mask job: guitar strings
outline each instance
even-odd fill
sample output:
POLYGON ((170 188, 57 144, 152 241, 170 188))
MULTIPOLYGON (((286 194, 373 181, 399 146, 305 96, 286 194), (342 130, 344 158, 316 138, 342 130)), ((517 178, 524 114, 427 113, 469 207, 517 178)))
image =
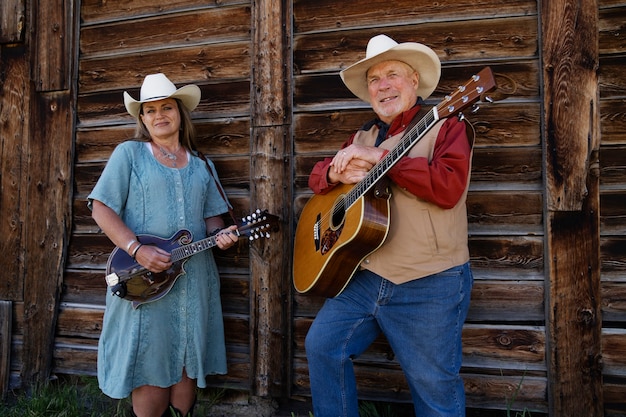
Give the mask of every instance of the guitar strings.
MULTIPOLYGON (((389 163, 402 156, 413 145, 411 137, 420 127, 426 129, 422 134, 426 133, 439 119, 438 115, 447 107, 449 115, 453 115, 458 104, 462 104, 472 102, 467 95, 461 94, 465 92, 471 84, 476 82, 481 78, 477 75, 473 75, 464 85, 458 87, 456 91, 451 95, 446 95, 444 100, 440 103, 432 108, 408 133, 404 135, 397 145, 391 149, 389 153, 373 166, 364 179, 359 182, 344 196, 342 205, 343 209, 339 209, 339 204, 334 204, 332 211, 332 218, 343 211, 345 213, 361 195, 365 194, 380 178, 373 182, 373 178, 376 174, 380 176, 384 175, 388 169, 390 169, 389 163), (430 114, 433 118, 429 120, 430 126, 425 121, 430 114), (368 183, 366 188, 362 189, 364 183, 368 183), (381 172, 380 167, 385 165, 385 167, 381 172), (435 110, 438 110, 435 116, 435 110)), ((323 230, 322 223, 328 223, 330 227, 329 217, 329 213, 326 213, 315 223, 317 230, 323 230)), ((480 95, 480 86, 473 90, 480 95)))
MULTIPOLYGON (((396 159, 404 154, 413 145, 412 141, 414 140, 413 135, 420 130, 424 130, 422 134, 431 128, 437 120, 434 114, 434 109, 432 109, 421 120, 406 133, 396 146, 369 171, 365 178, 358 183, 347 193, 343 197, 342 204, 335 204, 332 209, 332 217, 345 212, 364 194, 390 169, 396 159), (372 177, 378 176, 377 179, 372 177)), ((330 224, 329 220, 330 216, 327 212, 315 224, 316 230, 323 230, 322 224, 330 224)))

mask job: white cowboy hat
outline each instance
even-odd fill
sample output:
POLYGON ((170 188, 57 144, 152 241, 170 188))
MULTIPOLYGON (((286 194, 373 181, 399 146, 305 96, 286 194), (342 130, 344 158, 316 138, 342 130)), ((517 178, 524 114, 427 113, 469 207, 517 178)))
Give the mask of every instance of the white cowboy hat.
POLYGON ((140 94, 140 100, 133 99, 128 92, 124 91, 124 103, 128 113, 137 119, 142 103, 160 100, 168 98, 177 98, 181 100, 183 104, 190 112, 194 110, 199 103, 201 96, 201 92, 198 86, 190 84, 177 89, 175 85, 161 72, 156 74, 150 74, 146 76, 141 87, 140 94))
POLYGON ((441 64, 437 55, 431 48, 419 43, 409 42, 399 44, 388 36, 381 34, 370 39, 367 46, 365 58, 341 71, 340 75, 344 83, 353 94, 366 102, 370 103, 366 77, 367 71, 374 65, 384 61, 394 60, 404 62, 419 73, 419 85, 416 94, 424 99, 429 97, 435 89, 439 81, 441 73, 441 64))

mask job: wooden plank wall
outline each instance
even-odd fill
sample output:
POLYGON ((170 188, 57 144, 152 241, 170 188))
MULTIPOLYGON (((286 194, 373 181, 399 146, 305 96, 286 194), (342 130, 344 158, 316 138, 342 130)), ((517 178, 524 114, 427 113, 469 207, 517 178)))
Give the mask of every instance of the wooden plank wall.
MULTIPOLYGON (((548 411, 544 249, 541 67, 538 1, 456 0, 454 4, 401 0, 393 3, 373 1, 292 0, 293 43, 284 48, 293 49, 292 114, 286 116, 285 126, 292 128, 293 150, 285 149, 285 158, 293 165, 292 216, 296 219, 310 194, 306 180, 314 161, 332 153, 372 112, 342 85, 337 71, 361 58, 369 37, 383 32, 400 41, 420 41, 434 48, 443 62, 442 82, 428 103, 433 105, 485 65, 493 67, 499 84, 498 101, 469 116, 478 132, 468 207, 471 255, 476 278, 469 318, 464 330, 464 373, 469 407, 548 411)), ((198 83, 204 96, 195 114, 202 150, 214 160, 237 214, 247 212, 253 199, 251 177, 262 178, 251 167, 251 131, 256 128, 250 108, 254 79, 251 68, 260 63, 251 57, 253 6, 245 0, 149 2, 145 0, 81 1, 71 236, 67 256, 53 353, 54 373, 95 374, 97 344, 104 307, 104 267, 112 246, 92 220, 84 202, 116 144, 132 136, 133 123, 123 107, 122 92, 128 90, 136 97, 144 75, 163 70, 178 84, 198 83)), ((626 195, 626 81, 624 77, 626 1, 598 0, 599 20, 601 144, 600 149, 600 199, 603 395, 606 416, 626 414, 626 209, 623 202, 626 195)), ((282 370, 263 370, 254 361, 256 328, 254 286, 249 272, 259 262, 245 244, 219 255, 230 374, 212 379, 213 384, 253 392, 275 392, 275 387, 255 383, 256 372, 284 378, 282 370)), ((408 389, 386 341, 382 337, 356 362, 362 398, 409 402, 408 389)), ((310 395, 303 337, 323 300, 295 294, 287 322, 291 321, 289 387, 291 397, 310 395)), ((25 304, 14 302, 10 385, 18 386, 22 365, 29 360, 23 348, 25 304)), ((18 203, 6 195, 20 166, 8 165, 5 156, 20 149, 2 144, 2 219, 9 219, 18 203)), ((27 90, 27 80, 3 80, 1 105, 19 109, 13 91, 27 90)), ((23 74, 28 63, 10 57, 16 50, 1 48, 0 63, 8 74, 23 74)), ((2 120, 0 133, 28 130, 14 119, 2 120)), ((3 221, 0 230, 20 236, 20 217, 12 224, 3 221)), ((22 292, 22 280, 16 279, 11 289, 2 287, 5 299, 22 292)), ((285 265, 290 265, 289 241, 283 242, 285 265)), ((267 132, 282 130, 272 118, 267 132)), ((9 246, 5 254, 18 250, 9 246)))
MULTIPOLYGON (((78 84, 74 213, 73 220, 74 232, 69 251, 54 352, 55 372, 64 373, 95 374, 96 351, 104 307, 105 285, 103 279, 106 260, 113 247, 109 240, 99 231, 86 206, 86 197, 95 184, 114 146, 133 135, 134 122, 124 109, 122 94, 126 90, 138 98, 140 84, 147 73, 163 72, 179 86, 190 83, 198 84, 202 91, 202 101, 192 115, 197 127, 200 149, 214 161, 223 184, 238 216, 248 213, 250 204, 250 80, 251 8, 248 1, 228 0, 215 3, 196 0, 181 0, 156 3, 143 0, 102 2, 97 0, 88 0, 81 3, 80 46, 78 84)), ((223 305, 227 335, 229 374, 212 380, 215 385, 247 390, 251 389, 250 348, 250 260, 247 242, 226 252, 216 251, 222 277, 223 305)))
MULTIPOLYGON (((397 2, 389 9, 383 1, 363 3, 323 1, 311 2, 295 0, 294 5, 294 31, 295 105, 294 128, 296 178, 295 206, 296 217, 310 195, 306 180, 314 161, 333 153, 355 128, 369 118, 369 111, 364 104, 353 98, 337 76, 337 71, 362 57, 367 41, 373 34, 385 33, 400 41, 412 40, 425 43, 437 50, 443 65, 442 82, 428 103, 436 104, 443 96, 485 65, 490 65, 496 74, 499 87, 498 102, 468 117, 474 122, 478 132, 468 207, 470 223, 470 248, 476 280, 468 321, 464 330, 464 375, 470 407, 528 409, 540 412, 548 412, 547 395, 544 246, 541 122, 541 70, 538 10, 536 1, 491 2, 455 1, 452 10, 447 3, 397 2)), ((382 338, 356 362, 361 392, 366 398, 409 401, 407 387, 387 343, 382 338)), ((604 351, 606 380, 616 382, 604 387, 607 410, 624 408, 623 360, 618 358, 625 345, 621 323, 605 328, 604 351), (607 352, 607 335, 614 344, 607 352)), ((306 395, 308 386, 304 336, 322 300, 296 295, 294 307, 294 392, 306 395)), ((623 3, 600 2, 601 53, 623 54, 623 3)), ((623 195, 624 177, 621 171, 618 176, 623 191, 612 200, 613 221, 624 227, 623 205, 617 205, 623 195)), ((624 294, 622 290, 612 296, 615 302, 603 306, 622 322, 624 294)), ((613 269, 623 266, 623 250, 613 236, 613 269)), ((623 114, 618 111, 608 121, 623 126, 623 114)), ((623 268, 619 268, 613 279, 624 280, 623 268)), ((603 295, 615 291, 604 284, 603 295)), ((615 72, 615 86, 624 78, 615 72)), ((617 101, 623 107, 623 90, 617 101)), ((614 69, 624 61, 617 58, 614 69)))
POLYGON ((602 327, 603 394, 606 415, 626 415, 626 203, 626 101, 626 82, 623 69, 626 64, 626 2, 614 0, 600 0, 599 5, 599 46, 600 64, 598 72, 600 96, 600 134, 601 138, 599 159, 600 163, 600 248, 602 327))
MULTIPOLYGON (((299 212, 309 196, 306 179, 314 162, 323 156, 332 154, 354 129, 370 118, 371 111, 342 85, 336 71, 362 58, 369 37, 382 32, 399 41, 417 41, 432 47, 442 60, 442 77, 439 87, 427 102, 432 106, 488 64, 495 73, 501 96, 496 104, 482 106, 478 113, 468 117, 477 127, 476 149, 468 205, 470 224, 470 248, 476 281, 467 324, 464 330, 464 375, 469 407, 506 408, 519 388, 513 407, 547 412, 544 315, 541 136, 537 6, 535 1, 518 0, 509 2, 483 1, 478 8, 475 1, 456 1, 453 9, 433 6, 431 2, 399 1, 390 9, 383 0, 364 3, 324 1, 309 2, 303 0, 294 2, 294 66, 296 70, 294 132, 297 189, 294 209, 299 212)), ((386 341, 381 339, 355 363, 361 391, 366 398, 410 401, 408 388, 386 341), (381 374, 386 382, 381 385, 381 374)), ((305 394, 308 389, 307 368, 304 350, 304 336, 322 300, 297 295, 295 305, 295 392, 305 394)))

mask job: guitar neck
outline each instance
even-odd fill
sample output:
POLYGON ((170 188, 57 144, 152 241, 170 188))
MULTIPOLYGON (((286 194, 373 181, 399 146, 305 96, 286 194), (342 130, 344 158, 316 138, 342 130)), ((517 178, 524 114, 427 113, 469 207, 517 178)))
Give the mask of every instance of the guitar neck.
POLYGON ((368 173, 365 178, 355 185, 345 197, 345 209, 349 208, 373 187, 381 177, 385 175, 400 158, 407 154, 411 147, 416 143, 437 123, 440 118, 446 118, 457 114, 477 101, 481 96, 497 87, 490 67, 485 67, 479 73, 474 75, 463 85, 459 86, 455 92, 446 96, 444 100, 434 107, 401 138, 398 144, 391 149, 368 173))
POLYGON ((373 187, 379 179, 383 177, 402 157, 408 153, 412 146, 416 144, 437 122, 439 118, 437 107, 433 107, 428 113, 407 132, 406 132, 397 145, 392 148, 368 173, 362 180, 353 187, 346 197, 346 208, 348 208, 357 201, 373 187))

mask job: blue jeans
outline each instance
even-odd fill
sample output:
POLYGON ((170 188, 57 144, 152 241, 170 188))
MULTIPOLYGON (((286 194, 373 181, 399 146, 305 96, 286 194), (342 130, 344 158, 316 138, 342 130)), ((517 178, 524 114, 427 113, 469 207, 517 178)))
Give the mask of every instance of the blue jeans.
POLYGON ((408 381, 417 417, 465 416, 465 396, 463 382, 459 374, 462 361, 461 333, 468 309, 473 278, 469 263, 398 286, 372 272, 364 270, 357 272, 343 292, 335 298, 327 299, 308 332, 305 343, 315 417, 359 417, 356 383, 352 360, 362 354, 381 332, 385 335, 408 381))

